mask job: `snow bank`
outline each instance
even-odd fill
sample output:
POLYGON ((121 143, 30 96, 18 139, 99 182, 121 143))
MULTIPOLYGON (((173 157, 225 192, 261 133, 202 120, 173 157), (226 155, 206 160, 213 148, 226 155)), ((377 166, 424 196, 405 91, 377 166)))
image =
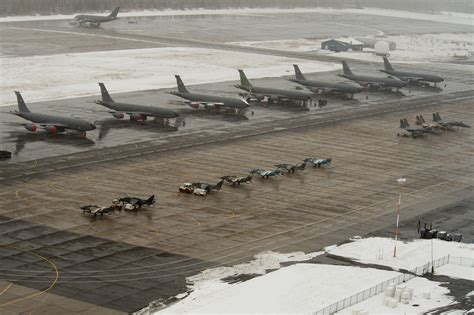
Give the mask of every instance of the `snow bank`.
POLYGON ((441 287, 439 282, 430 281, 424 278, 417 277, 405 282, 406 286, 414 289, 413 297, 409 304, 398 303, 397 308, 392 308, 383 305, 384 294, 380 294, 345 309, 335 314, 341 315, 352 314, 352 310, 365 310, 369 311, 369 314, 395 314, 416 315, 421 314, 429 310, 447 305, 454 301, 452 298, 447 295, 451 292, 447 288, 441 287), (430 292, 430 299, 424 298, 422 294, 426 292, 430 292))
POLYGON ((309 313, 314 312, 339 300, 377 284, 382 281, 387 280, 400 274, 392 271, 385 271, 367 268, 302 263, 280 269, 260 277, 236 284, 226 284, 216 280, 207 280, 203 282, 198 282, 193 291, 188 297, 155 314, 212 314, 249 313, 282 314, 309 313))
MULTIPOLYGON (((474 54, 474 38, 472 33, 455 34, 453 33, 443 33, 439 34, 407 35, 401 35, 381 37, 373 37, 380 40, 396 42, 397 50, 390 51, 390 59, 394 62, 418 62, 441 61, 450 60, 457 57, 468 57, 474 54)), ((321 49, 321 42, 324 40, 304 39, 292 39, 290 40, 256 41, 238 42, 232 43, 238 45, 281 50, 286 51, 314 51, 321 54, 344 58, 377 62, 381 62, 381 57, 376 55, 374 49, 364 48, 364 51, 342 52, 338 53, 321 49)))
MULTIPOLYGON (((434 14, 430 14, 406 11, 371 8, 361 9, 342 9, 342 10, 326 8, 301 8, 289 9, 267 8, 243 8, 241 9, 225 9, 217 10, 203 9, 181 10, 152 10, 123 12, 119 12, 119 17, 165 16, 178 15, 238 15, 261 14, 284 14, 307 13, 336 14, 342 14, 371 15, 402 18, 407 19, 422 20, 455 24, 468 25, 472 26, 474 15, 461 13, 447 12, 441 12, 434 14)), ((17 16, 1 17, 0 22, 32 21, 39 20, 56 20, 73 19, 76 14, 70 15, 29 16, 17 16)), ((80 13, 83 14, 91 14, 106 15, 109 13, 95 13, 80 13)))
POLYGON ((16 104, 14 90, 22 91, 25 99, 28 102, 96 95, 100 93, 97 82, 104 82, 111 93, 176 87, 174 74, 180 74, 186 85, 239 79, 237 68, 245 69, 249 78, 272 77, 291 74, 292 64, 296 62, 302 65, 306 71, 314 72, 335 70, 341 67, 337 64, 303 60, 298 60, 282 57, 227 51, 197 48, 175 47, 129 50, 122 50, 54 55, 55 56, 12 57, 0 58, 0 67, 2 71, 2 79, 0 83, 0 106, 16 104))
MULTIPOLYGON (((397 257, 393 258, 394 239, 373 237, 357 240, 353 242, 326 249, 328 253, 357 260, 364 263, 382 265, 391 267, 395 269, 405 269, 410 270, 423 265, 431 261, 431 240, 415 240, 412 242, 397 242, 397 257)), ((433 242, 433 259, 435 260, 450 255, 456 257, 474 257, 474 244, 469 244, 453 242, 448 242, 435 239, 433 242)))

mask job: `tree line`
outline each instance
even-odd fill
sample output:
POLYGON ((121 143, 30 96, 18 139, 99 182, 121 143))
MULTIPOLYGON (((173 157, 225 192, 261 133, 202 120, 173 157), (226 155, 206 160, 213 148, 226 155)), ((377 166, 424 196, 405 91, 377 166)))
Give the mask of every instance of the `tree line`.
POLYGON ((472 0, 399 0, 395 1, 379 0, 0 0, 0 16, 15 15, 34 15, 69 14, 87 12, 101 12, 110 11, 115 7, 120 6, 122 11, 147 10, 161 10, 172 9, 176 10, 201 8, 210 9, 241 8, 262 8, 269 7, 276 8, 316 7, 349 8, 376 7, 380 8, 428 12, 453 11, 472 13, 473 9, 472 0))

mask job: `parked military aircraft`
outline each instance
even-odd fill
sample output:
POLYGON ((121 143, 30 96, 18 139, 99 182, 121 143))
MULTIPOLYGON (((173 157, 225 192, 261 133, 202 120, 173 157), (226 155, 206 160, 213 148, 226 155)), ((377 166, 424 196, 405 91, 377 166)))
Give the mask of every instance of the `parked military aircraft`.
POLYGON ((193 93, 188 91, 179 75, 175 75, 177 83, 178 91, 173 91, 169 92, 169 94, 175 95, 187 100, 187 104, 193 108, 198 108, 202 107, 206 109, 218 111, 222 109, 226 109, 238 114, 244 114, 249 106, 248 102, 242 99, 237 98, 214 95, 193 93))
POLYGON ((224 181, 222 178, 218 183, 214 185, 215 184, 206 183, 202 182, 186 183, 179 187, 179 191, 185 193, 193 193, 200 196, 204 196, 211 192, 212 191, 219 191, 222 187, 224 181))
POLYGON ((293 65, 295 73, 295 79, 290 79, 288 80, 302 85, 308 87, 312 91, 318 93, 339 93, 350 94, 352 98, 355 93, 360 93, 362 90, 359 88, 348 84, 340 83, 334 83, 312 80, 307 80, 302 73, 297 64, 293 65))
POLYGON ((435 87, 437 83, 445 81, 439 76, 435 75, 419 73, 414 72, 398 71, 394 70, 394 69, 387 58, 383 56, 384 64, 384 70, 378 70, 380 71, 396 77, 406 82, 411 83, 429 84, 431 82, 435 83, 434 84, 435 87))
POLYGON ((267 178, 271 177, 278 176, 282 175, 283 173, 280 169, 272 170, 254 169, 250 171, 250 175, 251 174, 257 175, 263 178, 267 178))
POLYGON ((242 183, 247 183, 251 182, 253 176, 251 174, 245 177, 235 176, 232 175, 224 176, 223 176, 220 178, 227 182, 231 183, 233 186, 238 185, 238 186, 242 183))
POLYGON ((332 164, 332 159, 330 158, 326 159, 312 158, 307 158, 303 160, 305 164, 306 163, 314 165, 312 166, 315 167, 328 166, 332 164))
POLYGON ((123 208, 126 210, 132 211, 136 211, 140 209, 144 206, 148 207, 153 205, 156 201, 156 199, 154 195, 153 195, 146 199, 142 199, 137 197, 132 197, 128 196, 126 197, 118 198, 118 202, 122 204, 123 208))
POLYGON ((83 209, 83 213, 89 213, 95 216, 96 218, 97 214, 100 214, 101 216, 104 214, 112 212, 118 209, 116 207, 115 205, 108 206, 110 207, 105 207, 94 205, 86 205, 81 207, 82 211, 83 209))
POLYGON ((277 167, 279 169, 287 171, 289 173, 296 173, 294 172, 298 170, 300 171, 304 170, 306 166, 306 162, 303 162, 295 165, 283 163, 284 164, 276 164, 275 167, 277 167))
POLYGON ((112 11, 112 13, 107 16, 87 15, 78 15, 73 18, 82 26, 92 26, 99 27, 101 23, 112 21, 116 19, 120 8, 118 7, 112 11))
POLYGON ((80 133, 85 136, 86 132, 97 128, 93 123, 73 117, 66 117, 47 114, 33 113, 27 107, 22 97, 20 92, 15 91, 17 99, 19 111, 10 111, 11 114, 21 117, 34 123, 21 124, 28 130, 34 132, 39 128, 43 128, 47 132, 53 134, 65 132, 68 130, 73 130, 80 133))
POLYGON ((177 113, 171 110, 154 106, 146 105, 140 105, 125 103, 116 102, 112 99, 103 83, 99 83, 100 88, 101 90, 102 100, 96 100, 95 103, 103 106, 113 110, 114 111, 110 112, 115 118, 120 119, 124 118, 125 114, 129 114, 130 120, 137 121, 143 121, 147 120, 147 117, 153 117, 165 119, 175 118, 179 116, 177 113))
POLYGON ((397 134, 397 136, 412 136, 413 138, 417 138, 425 135, 429 133, 432 134, 439 134, 439 131, 435 129, 437 128, 427 126, 425 127, 418 128, 410 127, 410 125, 407 119, 405 117, 404 119, 400 119, 400 128, 403 129, 409 133, 407 134, 397 134))
POLYGON ((433 113, 432 118, 433 122, 435 122, 449 130, 454 130, 454 127, 469 128, 471 128, 472 127, 466 124, 461 121, 443 121, 439 113, 437 112, 435 113, 433 113))
POLYGON ((338 76, 343 77, 356 82, 360 85, 364 87, 368 87, 387 88, 387 89, 396 88, 397 92, 402 87, 406 86, 406 83, 402 81, 390 78, 377 77, 357 75, 353 74, 346 61, 342 61, 343 69, 343 74, 337 74, 338 76))
POLYGON ((311 105, 312 102, 311 97, 312 96, 307 93, 296 91, 280 89, 253 86, 247 78, 243 70, 239 69, 240 79, 240 84, 234 86, 237 88, 247 91, 251 97, 253 97, 259 101, 267 100, 268 102, 289 101, 298 101, 302 105, 311 105))

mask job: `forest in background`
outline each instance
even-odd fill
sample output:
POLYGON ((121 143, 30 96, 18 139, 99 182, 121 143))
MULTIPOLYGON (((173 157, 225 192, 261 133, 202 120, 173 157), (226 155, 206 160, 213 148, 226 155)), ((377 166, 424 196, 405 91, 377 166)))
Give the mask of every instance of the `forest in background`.
POLYGON ((111 11, 114 7, 121 6, 121 11, 183 9, 194 9, 198 8, 213 9, 236 8, 286 8, 309 7, 354 8, 372 7, 433 13, 441 11, 451 11, 467 13, 473 13, 474 1, 470 0, 398 0, 394 1, 386 0, 0 0, 0 16, 15 15, 35 15, 68 14, 88 12, 100 12, 111 11))

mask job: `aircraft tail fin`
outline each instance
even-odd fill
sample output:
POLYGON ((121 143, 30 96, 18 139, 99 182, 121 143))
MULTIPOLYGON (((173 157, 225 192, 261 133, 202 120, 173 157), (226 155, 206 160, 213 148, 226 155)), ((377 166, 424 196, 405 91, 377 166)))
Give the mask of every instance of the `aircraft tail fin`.
POLYGON ((245 74, 243 70, 239 69, 240 79, 241 85, 244 86, 248 87, 252 86, 245 74))
POLYGON ((146 201, 146 204, 151 205, 155 203, 155 195, 151 195, 146 201))
POLYGON ((385 70, 391 71, 395 71, 394 70, 391 64, 387 58, 385 57, 383 57, 384 62, 384 66, 385 70))
POLYGON ((422 125, 422 121, 421 114, 419 117, 417 114, 416 119, 416 125, 422 125))
POLYGON ((437 112, 435 113, 433 113, 433 118, 432 120, 436 122, 441 121, 442 119, 439 113, 437 112))
POLYGON ((407 119, 405 118, 403 119, 405 127, 410 127, 410 125, 407 119))
POLYGON ((112 98, 110 96, 104 84, 99 82, 100 90, 101 88, 102 101, 105 102, 114 102, 112 98))
POLYGON ((422 123, 426 123, 426 122, 423 116, 421 115, 420 114, 420 119, 422 123))
POLYGON ((20 92, 16 91, 15 92, 17 99, 18 106, 19 110, 19 112, 25 112, 27 113, 31 111, 27 108, 27 107, 24 101, 20 92))
POLYGON ((400 119, 400 128, 404 129, 405 127, 404 120, 402 119, 400 119))
POLYGON ((346 75, 353 75, 353 74, 351 70, 346 61, 341 61, 341 62, 343 66, 343 73, 346 75))
POLYGON ((179 75, 175 75, 175 76, 177 83, 178 91, 181 93, 189 93, 189 92, 185 86, 182 80, 179 75))
POLYGON ((298 65, 294 64, 293 66, 294 68, 296 80, 306 80, 306 79, 302 73, 298 65))
POLYGON ((116 7, 111 13, 108 17, 112 17, 116 18, 119 11, 120 7, 116 7))

